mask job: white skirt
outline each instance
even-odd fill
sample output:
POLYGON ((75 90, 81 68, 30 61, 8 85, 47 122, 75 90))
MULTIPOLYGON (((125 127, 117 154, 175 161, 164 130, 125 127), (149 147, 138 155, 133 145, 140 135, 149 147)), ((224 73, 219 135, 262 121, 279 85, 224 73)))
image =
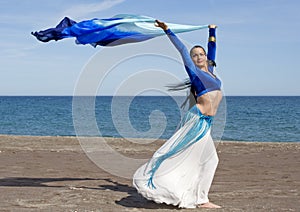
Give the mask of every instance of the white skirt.
MULTIPOLYGON (((198 124, 200 120, 207 117, 201 114, 198 108, 194 106, 192 114, 183 124, 173 136, 162 146, 157 150, 149 161, 149 162, 141 166, 135 173, 133 177, 133 184, 139 193, 147 199, 160 203, 172 204, 181 208, 195 208, 200 204, 208 202, 208 192, 210 188, 218 162, 218 159, 214 143, 210 134, 210 125, 207 131, 199 130, 204 127, 202 126, 197 130, 193 127, 198 124), (157 159, 159 157, 169 152, 171 148, 174 148, 174 143, 178 144, 182 139, 188 136, 190 140, 192 140, 191 135, 195 138, 199 138, 199 133, 202 133, 201 138, 182 150, 164 160, 159 166, 155 172, 152 180, 155 187, 149 186, 149 178, 151 178, 151 173, 150 171, 157 159), (194 114, 196 110, 198 114, 194 114)), ((208 123, 204 122, 201 125, 208 123)))

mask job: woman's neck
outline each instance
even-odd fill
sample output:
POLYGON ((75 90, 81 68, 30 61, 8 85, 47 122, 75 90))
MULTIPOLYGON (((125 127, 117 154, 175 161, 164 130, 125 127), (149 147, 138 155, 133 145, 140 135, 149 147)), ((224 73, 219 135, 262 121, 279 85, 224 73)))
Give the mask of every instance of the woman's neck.
POLYGON ((207 65, 202 65, 204 66, 199 66, 197 67, 206 72, 208 72, 208 68, 207 65))

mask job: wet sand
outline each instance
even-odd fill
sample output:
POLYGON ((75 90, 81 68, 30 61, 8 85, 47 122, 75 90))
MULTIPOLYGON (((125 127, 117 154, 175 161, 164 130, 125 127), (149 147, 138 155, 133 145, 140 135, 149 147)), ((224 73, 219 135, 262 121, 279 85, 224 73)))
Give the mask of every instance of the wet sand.
MULTIPOLYGON (((82 149, 76 137, 64 137, 12 136, 0 135, 0 211, 117 211, 184 211, 300 211, 300 156, 300 143, 246 142, 236 142, 224 141, 218 144, 217 149, 220 160, 209 196, 211 201, 222 206, 222 209, 179 209, 175 207, 148 201, 141 197, 132 186, 131 180, 113 175, 101 169, 91 161, 82 149)), ((128 157, 141 158, 149 158, 152 154, 164 141, 160 140, 148 145, 137 145, 124 139, 110 138, 105 138, 106 142, 115 150, 128 157)))

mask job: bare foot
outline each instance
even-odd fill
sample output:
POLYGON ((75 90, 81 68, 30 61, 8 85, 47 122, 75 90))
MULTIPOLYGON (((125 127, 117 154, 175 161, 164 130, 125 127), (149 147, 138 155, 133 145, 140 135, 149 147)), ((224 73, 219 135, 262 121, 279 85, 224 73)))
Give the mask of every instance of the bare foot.
POLYGON ((198 208, 221 208, 221 206, 214 204, 210 202, 209 202, 202 204, 198 205, 198 208))

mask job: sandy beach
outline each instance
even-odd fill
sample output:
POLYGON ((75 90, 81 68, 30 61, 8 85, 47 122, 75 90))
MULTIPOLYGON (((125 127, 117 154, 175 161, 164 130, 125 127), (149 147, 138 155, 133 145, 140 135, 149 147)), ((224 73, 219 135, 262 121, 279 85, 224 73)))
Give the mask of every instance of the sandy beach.
MULTIPOLYGON (((207 211, 208 209, 181 209, 163 204, 156 204, 141 197, 132 186, 131 180, 113 175, 103 170, 93 163, 82 149, 77 137, 64 137, 14 136, 0 135, 0 211, 7 211, 128 211, 207 211)), ((250 142, 237 142, 223 141, 217 145, 217 149, 220 161, 209 196, 211 201, 222 206, 222 209, 209 209, 214 211, 300 211, 300 168, 300 143, 250 142)), ((152 154, 164 141, 160 140, 152 144, 139 146, 125 139, 107 138, 106 142, 115 150, 124 155, 136 158, 149 158, 152 154)))

